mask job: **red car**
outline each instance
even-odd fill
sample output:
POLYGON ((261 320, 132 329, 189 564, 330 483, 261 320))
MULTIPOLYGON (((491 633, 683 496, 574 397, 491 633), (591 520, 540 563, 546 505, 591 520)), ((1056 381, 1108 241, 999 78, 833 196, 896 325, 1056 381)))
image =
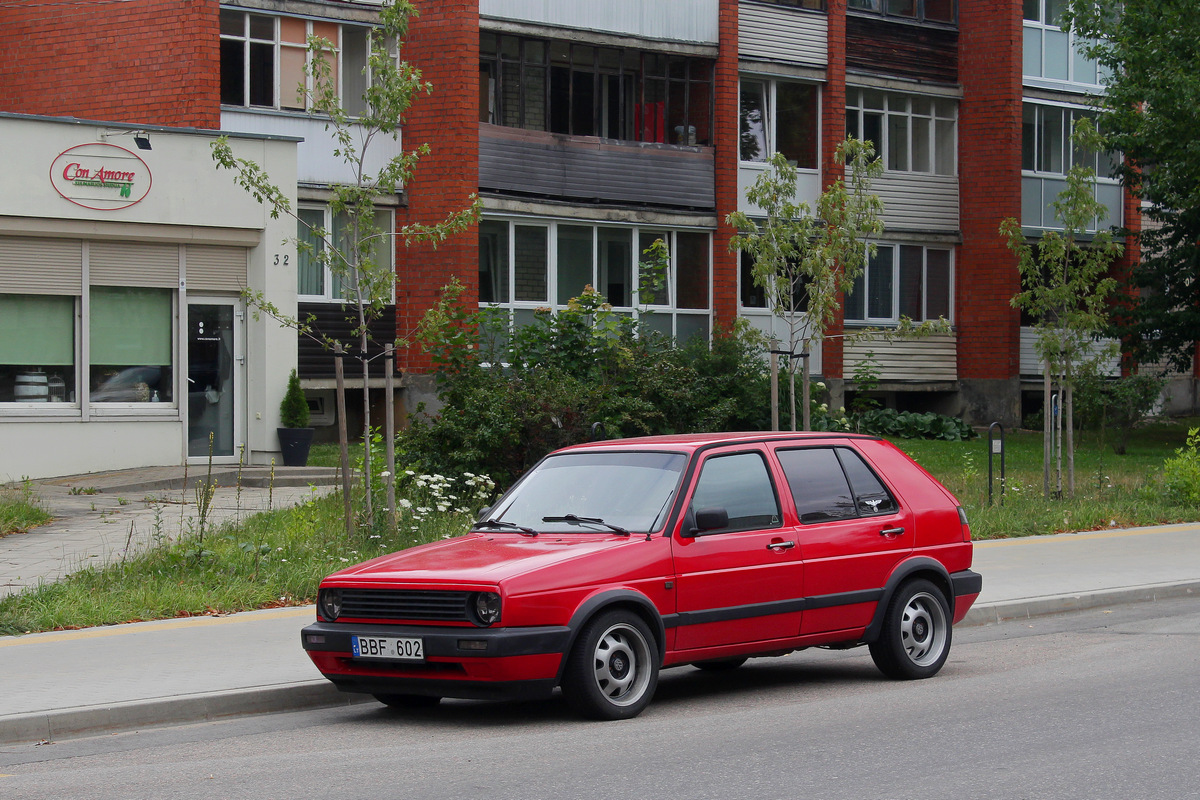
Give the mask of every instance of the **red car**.
POLYGON ((756 656, 776 656, 808 647, 868 646, 878 668, 893 679, 927 678, 939 672, 951 648, 951 626, 963 618, 981 590, 982 577, 971 570, 972 548, 966 514, 943 486, 891 443, 874 437, 824 433, 722 433, 613 440, 569 447, 548 455, 482 515, 468 535, 399 552, 334 573, 320 584, 316 622, 302 630, 302 644, 320 671, 343 691, 369 693, 392 707, 436 704, 440 698, 518 698, 549 695, 556 686, 583 715, 604 720, 634 717, 651 701, 661 668, 690 664, 705 669, 731 669, 756 656))

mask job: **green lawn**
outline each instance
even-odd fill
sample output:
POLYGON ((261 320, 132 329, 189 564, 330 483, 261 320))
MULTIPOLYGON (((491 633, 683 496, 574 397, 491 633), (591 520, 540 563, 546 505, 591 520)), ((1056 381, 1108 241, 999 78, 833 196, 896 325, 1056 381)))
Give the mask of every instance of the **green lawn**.
POLYGON ((52 519, 51 515, 39 505, 30 488, 25 485, 17 488, 0 488, 0 537, 19 532, 23 532, 33 527, 47 523, 52 519))

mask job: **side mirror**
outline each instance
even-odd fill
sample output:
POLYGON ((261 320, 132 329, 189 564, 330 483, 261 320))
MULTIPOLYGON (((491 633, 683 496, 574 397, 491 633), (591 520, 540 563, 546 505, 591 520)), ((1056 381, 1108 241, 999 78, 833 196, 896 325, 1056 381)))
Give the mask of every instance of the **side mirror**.
POLYGON ((718 507, 699 509, 695 511, 695 523, 689 535, 694 536, 698 534, 727 527, 729 521, 727 509, 718 507))
POLYGON ((476 519, 476 522, 480 522, 488 519, 493 508, 494 507, 489 506, 487 507, 483 507, 479 512, 476 519))

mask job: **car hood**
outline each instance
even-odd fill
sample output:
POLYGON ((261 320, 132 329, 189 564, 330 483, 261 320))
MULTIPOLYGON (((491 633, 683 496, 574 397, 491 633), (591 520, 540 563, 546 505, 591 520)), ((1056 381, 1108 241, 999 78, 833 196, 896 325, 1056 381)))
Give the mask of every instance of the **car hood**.
POLYGON ((505 533, 474 533, 448 540, 420 546, 379 557, 332 574, 325 581, 345 585, 381 582, 477 584, 495 585, 506 579, 591 555, 642 540, 642 536, 629 537, 599 533, 579 534, 542 534, 536 537, 505 533))

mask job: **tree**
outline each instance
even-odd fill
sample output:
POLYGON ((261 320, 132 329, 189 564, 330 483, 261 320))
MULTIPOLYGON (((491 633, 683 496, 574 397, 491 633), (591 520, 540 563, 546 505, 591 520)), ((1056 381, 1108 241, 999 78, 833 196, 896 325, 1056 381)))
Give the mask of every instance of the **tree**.
MULTIPOLYGON (((369 520, 373 518, 370 489, 372 483, 370 406, 368 394, 370 322, 379 316, 392 296, 395 277, 389 261, 378 257, 382 247, 394 247, 393 235, 406 243, 438 243, 478 221, 478 201, 434 225, 411 223, 390 234, 376 223, 376 204, 381 198, 392 197, 411 179, 419 158, 430 151, 427 143, 392 156, 374 175, 367 169, 372 145, 381 140, 399 141, 404 117, 416 96, 433 92, 416 67, 398 59, 396 51, 417 11, 409 0, 385 0, 380 9, 380 25, 371 31, 363 114, 353 117, 343 107, 333 66, 336 46, 319 36, 308 37, 305 70, 312 87, 299 86, 310 114, 323 119, 336 144, 334 154, 346 167, 346 182, 332 186, 329 204, 335 217, 346 221, 338 235, 331 238, 328 231, 310 226, 296 214, 288 198, 259 165, 249 160, 235 158, 225 136, 213 143, 213 156, 219 167, 234 170, 236 182, 269 207, 273 219, 282 214, 293 216, 308 234, 288 241, 340 279, 358 342, 363 382, 364 450, 365 512, 369 520)), ((310 321, 301 321, 281 311, 258 292, 246 292, 247 303, 331 348, 337 343, 312 328, 310 321)), ((348 444, 342 437, 343 455, 348 444)))
MULTIPOLYGON (((1035 245, 1027 240, 1017 219, 1006 218, 999 228, 1018 259, 1024 289, 1010 300, 1013 306, 1030 314, 1036 320, 1037 350, 1044 363, 1044 492, 1049 495, 1051 460, 1056 460, 1056 496, 1062 496, 1062 431, 1066 432, 1067 493, 1074 496, 1073 390, 1084 368, 1111 357, 1116 343, 1106 348, 1096 343, 1108 323, 1108 308, 1117 282, 1107 273, 1124 248, 1106 229, 1088 233, 1107 209, 1094 197, 1095 170, 1078 163, 1066 175, 1067 186, 1052 205, 1063 230, 1046 230, 1035 245), (1054 388, 1060 390, 1062 416, 1054 414, 1051 398, 1054 388), (1059 448, 1052 454, 1056 419, 1059 448)), ((1072 136, 1076 147, 1094 147, 1097 143, 1095 127, 1084 117, 1077 122, 1072 136)))
POLYGON ((1121 175, 1134 196, 1148 202, 1146 230, 1141 233, 1141 260, 1132 270, 1128 314, 1116 329, 1139 361, 1171 360, 1178 369, 1190 370, 1200 323, 1200 192, 1200 148, 1196 148, 1196 131, 1200 129, 1200 70, 1200 16, 1194 3, 1181 0, 1071 0, 1062 23, 1092 42, 1085 51, 1109 72, 1105 93, 1096 100, 1103 112, 1100 121, 1106 149, 1125 154, 1121 175))
POLYGON ((747 191, 747 200, 761 211, 761 216, 737 212, 729 214, 726 221, 740 232, 730 243, 731 249, 749 253, 753 259, 752 276, 756 285, 763 288, 773 314, 786 322, 788 338, 791 429, 796 430, 796 360, 802 362, 802 428, 810 429, 810 388, 808 356, 814 343, 820 341, 839 310, 839 296, 850 290, 876 247, 866 239, 883 231, 881 200, 870 192, 871 182, 882 174, 883 168, 870 143, 849 137, 836 148, 837 163, 846 165, 846 178, 834 181, 817 199, 815 210, 806 203, 795 201, 797 170, 781 152, 768 159, 768 167, 747 191))

